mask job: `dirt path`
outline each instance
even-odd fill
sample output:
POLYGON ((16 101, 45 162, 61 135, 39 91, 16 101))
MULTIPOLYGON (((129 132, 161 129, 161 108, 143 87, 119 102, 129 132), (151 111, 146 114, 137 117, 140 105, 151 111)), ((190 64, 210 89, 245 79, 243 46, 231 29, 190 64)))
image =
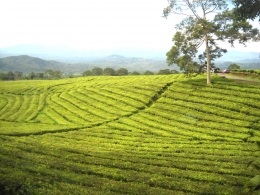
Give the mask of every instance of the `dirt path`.
POLYGON ((247 78, 243 77, 239 77, 237 76, 224 73, 217 73, 218 75, 229 79, 232 79, 238 82, 250 83, 255 84, 260 84, 260 81, 256 80, 254 80, 247 78))

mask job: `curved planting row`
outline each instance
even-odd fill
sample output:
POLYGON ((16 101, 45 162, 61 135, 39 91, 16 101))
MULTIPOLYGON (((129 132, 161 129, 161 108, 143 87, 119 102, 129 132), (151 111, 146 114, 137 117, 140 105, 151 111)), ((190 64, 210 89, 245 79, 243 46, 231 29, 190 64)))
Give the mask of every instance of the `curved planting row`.
MULTIPOLYGON (((169 80, 176 80, 180 75, 175 75, 165 78, 160 76, 128 77, 96 77, 61 80, 59 81, 35 81, 35 86, 32 82, 24 81, 13 83, 12 88, 8 81, 0 90, 0 97, 2 100, 0 106, 0 119, 10 122, 33 123, 41 124, 66 125, 74 125, 83 126, 116 120, 123 116, 128 116, 135 113, 144 108, 150 103, 153 98, 169 80), (156 84, 152 79, 157 80, 156 84), (143 85, 139 86, 141 82, 143 85)), ((60 130, 68 128, 66 126, 60 130)))
POLYGON ((11 108, 18 113, 2 115, 3 124, 8 127, 8 119, 12 124, 23 121, 36 125, 52 125, 54 129, 59 126, 64 130, 70 127, 72 131, 64 132, 59 131, 49 132, 41 135, 25 134, 31 136, 13 136, 0 135, 1 148, 0 153, 0 173, 1 186, 5 186, 3 192, 11 192, 7 189, 16 189, 16 192, 24 192, 40 194, 195 194, 247 194, 243 190, 244 183, 254 176, 255 172, 247 168, 248 162, 260 157, 253 140, 259 140, 259 125, 258 101, 254 106, 254 101, 259 99, 257 86, 240 85, 223 78, 213 77, 213 86, 205 86, 205 77, 197 77, 189 80, 180 75, 156 76, 100 77, 94 77, 70 80, 57 85, 53 85, 45 89, 45 96, 27 96, 17 97, 13 94, 0 93, 0 98, 4 100, 0 105, 0 113, 4 113, 11 108), (29 101, 38 102, 37 106, 25 107, 29 101), (29 114, 29 110, 38 110, 37 114, 29 114), (25 108, 26 117, 19 116, 25 108), (247 103, 242 102, 243 98, 248 99, 247 103), (8 102, 13 102, 13 108, 8 102))

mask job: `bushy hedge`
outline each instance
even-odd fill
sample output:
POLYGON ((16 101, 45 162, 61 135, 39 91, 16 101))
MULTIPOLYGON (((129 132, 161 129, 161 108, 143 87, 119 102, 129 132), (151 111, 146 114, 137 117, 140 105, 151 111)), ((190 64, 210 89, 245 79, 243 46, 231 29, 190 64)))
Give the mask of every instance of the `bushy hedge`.
POLYGON ((236 70, 232 70, 232 73, 239 73, 250 74, 248 75, 253 74, 260 75, 260 70, 250 70, 242 69, 238 69, 236 70))

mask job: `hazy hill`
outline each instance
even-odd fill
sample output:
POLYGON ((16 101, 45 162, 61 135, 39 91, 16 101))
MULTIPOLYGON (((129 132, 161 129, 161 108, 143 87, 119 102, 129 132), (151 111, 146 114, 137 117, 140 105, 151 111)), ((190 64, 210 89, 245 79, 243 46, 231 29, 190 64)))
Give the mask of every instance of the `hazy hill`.
POLYGON ((0 71, 4 72, 11 71, 20 71, 24 73, 28 73, 33 71, 36 72, 43 72, 47 69, 60 70, 72 71, 73 69, 70 65, 63 63, 62 63, 55 61, 50 60, 52 61, 43 60, 39 58, 31 57, 26 55, 23 55, 19 56, 14 56, 2 58, 0 60, 0 71))
POLYGON ((140 72, 149 70, 150 71, 157 72, 161 69, 176 69, 176 66, 171 67, 167 66, 165 61, 160 60, 156 60, 141 58, 130 58, 118 55, 110 55, 110 56, 91 61, 87 63, 79 63, 75 64, 63 63, 51 60, 44 60, 39 58, 33 57, 26 55, 22 55, 20 56, 15 56, 0 58, 0 72, 15 71, 20 71, 24 73, 29 73, 33 71, 36 72, 43 72, 47 69, 59 70, 65 73, 74 73, 81 74, 86 70, 90 70, 95 67, 99 67, 103 69, 108 67, 112 68, 116 70, 120 68, 125 68, 131 71, 140 71, 140 72))
POLYGON ((97 50, 93 49, 92 50, 86 49, 79 49, 71 48, 60 46, 55 46, 41 45, 33 44, 25 45, 17 45, 4 48, 0 48, 0 58, 10 56, 27 55, 47 60, 55 60, 60 62, 69 63, 87 63, 91 61, 115 54, 118 54, 126 57, 130 57, 134 56, 149 59, 162 60, 166 60, 166 55, 167 50, 146 49, 134 48, 128 49, 130 48, 101 49, 97 50))
MULTIPOLYGON (((166 55, 167 50, 154 49, 122 48, 106 50, 107 49, 99 50, 80 50, 58 46, 35 45, 29 44, 31 45, 18 45, 5 48, 0 48, 0 71, 16 71, 29 72, 33 71, 38 72, 42 72, 49 68, 59 70, 65 73, 76 73, 80 74, 86 70, 90 70, 95 67, 99 67, 103 69, 108 67, 116 69, 121 68, 125 68, 131 71, 137 71, 141 72, 149 70, 150 71, 157 72, 161 69, 174 69, 178 70, 178 66, 167 66, 166 61, 166 55), (9 56, 15 56, 20 59, 16 59, 8 58, 3 61, 4 58, 9 56), (22 58, 18 57, 21 55, 25 56, 22 58), (112 54, 120 54, 118 55, 110 55, 112 54)), ((227 50, 229 51, 216 61, 216 66, 222 69, 226 69, 231 63, 238 63, 242 69, 260 69, 259 52, 246 52, 231 50, 227 50)))
POLYGON ((95 60, 88 62, 93 66, 95 66, 103 68, 110 67, 116 69, 121 68, 125 68, 129 70, 130 71, 145 71, 149 70, 150 71, 157 72, 161 69, 177 69, 177 66, 173 66, 169 67, 164 60, 157 60, 142 58, 129 57, 125 57, 120 55, 111 55, 106 57, 95 60))

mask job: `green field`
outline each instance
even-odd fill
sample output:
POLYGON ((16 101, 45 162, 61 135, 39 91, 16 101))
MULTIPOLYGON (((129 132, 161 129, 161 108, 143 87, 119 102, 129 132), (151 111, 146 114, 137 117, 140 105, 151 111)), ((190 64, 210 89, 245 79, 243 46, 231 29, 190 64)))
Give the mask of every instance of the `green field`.
POLYGON ((111 77, 106 76, 78 78, 50 81, 22 81, 0 82, 0 137, 1 141, 0 160, 0 194, 88 194, 92 195, 123 194, 152 194, 156 195, 169 194, 208 194, 247 194, 243 189, 244 183, 257 174, 254 170, 247 168, 247 163, 260 157, 255 141, 260 141, 260 85, 245 83, 240 83, 217 76, 212 76, 213 85, 206 85, 205 75, 189 79, 180 73, 175 75, 166 75, 111 77))

